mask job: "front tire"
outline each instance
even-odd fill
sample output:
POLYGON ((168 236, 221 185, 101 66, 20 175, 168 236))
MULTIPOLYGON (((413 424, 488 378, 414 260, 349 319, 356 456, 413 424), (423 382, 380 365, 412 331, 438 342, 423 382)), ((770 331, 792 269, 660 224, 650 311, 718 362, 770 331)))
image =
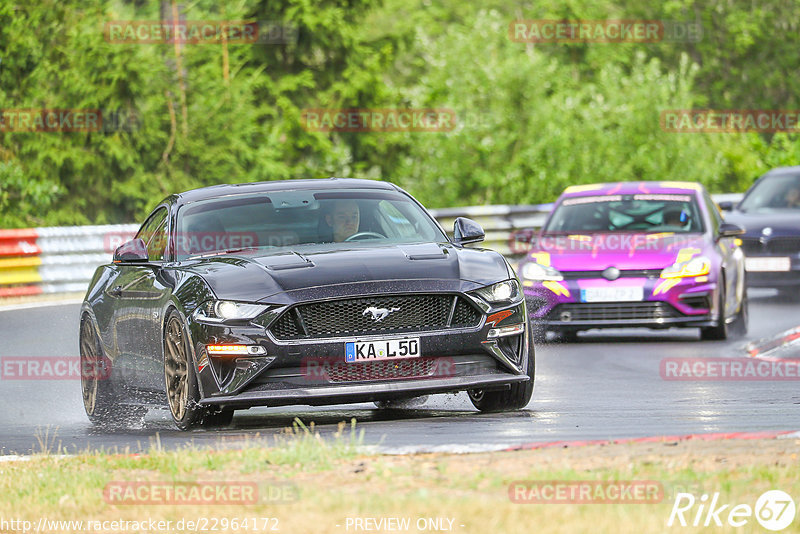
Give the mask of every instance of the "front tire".
POLYGON ((168 315, 164 331, 164 363, 165 387, 169 409, 175 424, 180 430, 188 430, 200 422, 204 414, 202 409, 198 404, 200 395, 193 363, 191 356, 191 343, 181 316, 174 308, 168 315))
POLYGON ((725 296, 725 279, 720 276, 720 289, 718 293, 718 306, 719 314, 717 324, 712 327, 701 328, 701 340, 727 340, 729 333, 728 324, 726 323, 725 310, 726 297, 725 296))
POLYGON ((472 390, 468 390, 468 395, 473 405, 482 412, 493 412, 519 410, 525 408, 531 400, 534 387, 535 367, 535 353, 534 344, 529 335, 528 359, 526 372, 530 379, 526 382, 512 384, 509 389, 496 391, 472 390))

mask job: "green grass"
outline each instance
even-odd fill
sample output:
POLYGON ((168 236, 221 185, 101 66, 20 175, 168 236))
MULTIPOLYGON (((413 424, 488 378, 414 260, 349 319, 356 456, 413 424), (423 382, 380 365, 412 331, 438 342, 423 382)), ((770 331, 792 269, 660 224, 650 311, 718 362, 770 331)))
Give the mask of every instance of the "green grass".
MULTIPOLYGON (((363 517, 453 518, 456 532, 665 532, 675 492, 688 490, 696 495, 719 492, 723 502, 754 504, 760 493, 776 488, 800 498, 800 480, 797 476, 797 442, 786 440, 684 444, 668 447, 659 444, 586 447, 570 450, 542 450, 462 455, 429 454, 405 456, 365 455, 362 433, 353 422, 340 424, 335 435, 323 439, 314 426, 297 422, 268 445, 254 439, 238 450, 189 448, 166 450, 157 443, 149 453, 138 455, 93 452, 63 458, 44 452, 27 461, 0 463, 0 517, 79 519, 156 519, 173 520, 194 517, 279 517, 281 532, 343 533, 346 518, 363 517), (269 486, 290 488, 289 498, 279 501, 261 500, 255 505, 116 505, 104 501, 103 491, 110 482, 141 481, 181 482, 202 481, 257 483, 260 491, 269 486), (664 501, 653 504, 516 504, 507 497, 510 483, 522 480, 602 480, 606 481, 655 480, 664 486, 664 501)), ((754 518, 742 532, 759 529, 754 518)), ((797 532, 797 521, 784 532, 797 532)), ((736 531, 725 526, 717 531, 736 531)))

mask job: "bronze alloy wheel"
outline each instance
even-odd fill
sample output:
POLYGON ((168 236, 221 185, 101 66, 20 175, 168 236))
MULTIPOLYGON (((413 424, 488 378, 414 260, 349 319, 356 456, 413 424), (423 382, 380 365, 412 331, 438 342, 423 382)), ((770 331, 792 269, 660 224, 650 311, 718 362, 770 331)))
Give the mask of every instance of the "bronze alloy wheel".
POLYGON ((186 338, 180 318, 176 315, 171 315, 166 328, 165 343, 165 370, 166 390, 170 409, 174 418, 179 421, 185 418, 189 393, 188 358, 188 352, 186 338))

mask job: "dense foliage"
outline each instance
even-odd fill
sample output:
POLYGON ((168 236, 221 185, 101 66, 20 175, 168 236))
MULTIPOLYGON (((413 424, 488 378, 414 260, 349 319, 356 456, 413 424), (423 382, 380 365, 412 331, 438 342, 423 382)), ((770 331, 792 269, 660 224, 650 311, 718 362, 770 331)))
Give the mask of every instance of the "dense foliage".
POLYGON ((710 0, 674 0, 648 4, 631 0, 567 0, 465 2, 458 0, 248 0, 224 3, 201 0, 183 4, 182 19, 276 21, 297 31, 284 44, 120 44, 105 38, 104 23, 117 20, 158 20, 179 7, 170 2, 138 0, 0 0, 0 109, 99 109, 126 117, 122 128, 106 127, 104 131, 40 132, 0 131, 0 227, 138 221, 162 196, 202 185, 276 179, 345 176, 387 179, 404 186, 430 207, 490 203, 535 203, 552 201, 566 185, 604 180, 681 179, 702 181, 714 191, 741 191, 769 167, 798 163, 800 143, 795 135, 667 133, 659 125, 659 111, 681 107, 799 109, 800 96, 792 86, 798 64, 800 4, 789 2, 710 0), (507 28, 513 19, 647 19, 699 22, 704 34, 699 42, 532 44, 513 42, 507 28), (303 129, 302 114, 306 108, 448 108, 456 113, 458 126, 447 132, 322 132, 303 129))

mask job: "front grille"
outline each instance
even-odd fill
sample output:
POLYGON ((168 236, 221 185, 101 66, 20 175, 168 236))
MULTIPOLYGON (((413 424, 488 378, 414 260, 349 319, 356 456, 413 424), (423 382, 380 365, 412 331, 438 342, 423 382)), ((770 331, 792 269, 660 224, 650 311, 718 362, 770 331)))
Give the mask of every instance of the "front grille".
POLYGON ((648 321, 661 319, 678 318, 683 316, 674 307, 667 303, 661 302, 633 302, 631 303, 597 303, 575 304, 562 304, 558 306, 550 313, 548 318, 553 321, 563 322, 578 321, 624 321, 637 320, 648 321))
POLYGON ((480 319, 480 313, 463 298, 458 298, 452 319, 451 326, 458 327, 476 326, 480 319))
POLYGON ((774 254, 795 254, 800 253, 800 238, 790 237, 781 237, 770 239, 767 243, 767 252, 774 254))
MULTIPOLYGON (((635 270, 620 270, 619 278, 630 278, 634 277, 639 278, 659 278, 661 271, 660 269, 637 269, 635 270)), ((602 273, 604 271, 593 270, 595 271, 562 271, 563 278, 568 280, 594 278, 603 278, 602 273)))
POLYGON ((436 368, 435 358, 422 358, 418 359, 409 359, 390 361, 379 361, 354 364, 345 364, 333 365, 326 371, 331 382, 350 382, 384 380, 417 378, 431 376, 436 368))
POLYGON ((762 254, 765 252, 762 244, 759 239, 747 238, 741 238, 742 243, 741 247, 743 252, 747 255, 756 254, 762 254))
POLYGON ((742 251, 747 255, 756 255, 754 256, 775 254, 782 255, 800 254, 800 238, 794 237, 778 237, 766 239, 762 245, 761 239, 751 238, 742 238, 742 251))
POLYGON ((299 305, 283 313, 269 329, 275 337, 282 340, 352 336, 433 330, 451 327, 466 327, 477 326, 482 315, 464 298, 456 295, 438 294, 433 295, 423 294, 419 295, 382 296, 335 300, 299 305), (391 310, 382 320, 374 320, 369 308, 391 310))
POLYGON ((283 339, 291 339, 296 338, 301 335, 300 329, 298 328, 296 318, 292 316, 297 312, 291 309, 291 311, 283 315, 281 319, 275 322, 271 329, 276 338, 283 339))

